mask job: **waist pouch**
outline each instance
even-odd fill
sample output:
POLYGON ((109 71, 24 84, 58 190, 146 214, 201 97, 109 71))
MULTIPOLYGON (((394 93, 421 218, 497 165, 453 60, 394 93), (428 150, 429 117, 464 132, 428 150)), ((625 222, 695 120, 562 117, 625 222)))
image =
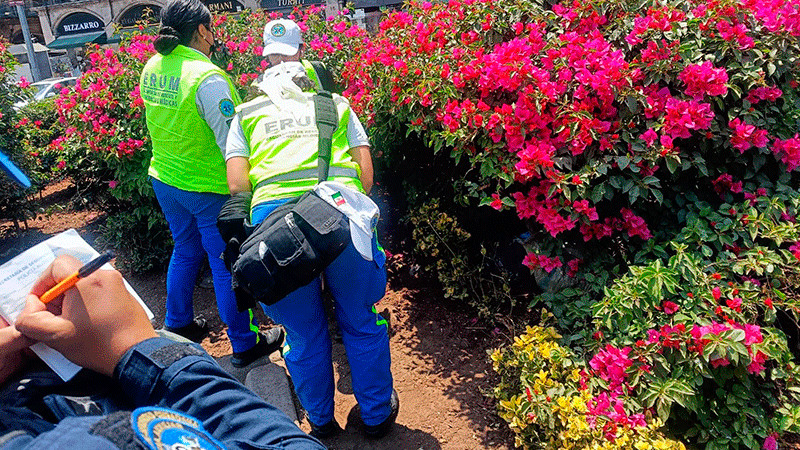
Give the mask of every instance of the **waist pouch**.
POLYGON ((279 206, 265 219, 241 245, 239 256, 232 268, 232 283, 237 299, 237 306, 240 311, 254 307, 256 300, 270 306, 290 293, 314 280, 332 262, 337 258, 350 243, 349 221, 345 215, 312 192, 308 191, 297 199, 279 206))

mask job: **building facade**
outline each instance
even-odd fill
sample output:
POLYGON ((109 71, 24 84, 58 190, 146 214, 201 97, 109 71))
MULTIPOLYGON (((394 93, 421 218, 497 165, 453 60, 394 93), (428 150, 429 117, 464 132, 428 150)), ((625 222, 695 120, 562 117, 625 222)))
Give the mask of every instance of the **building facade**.
MULTIPOLYGON (((106 44, 118 42, 121 34, 136 27, 138 23, 144 22, 153 25, 158 23, 161 9, 167 4, 167 0, 24 0, 30 31, 34 41, 45 45, 51 52, 52 75, 64 75, 68 72, 75 74, 81 65, 82 47, 89 43, 106 44)), ((289 12, 296 7, 317 4, 326 5, 326 15, 336 14, 346 0, 202 0, 213 13, 237 13, 246 9, 289 12)), ((22 43, 20 22, 16 15, 15 7, 6 0, 0 3, 0 35, 14 43, 22 43)), ((356 0, 356 17, 368 26, 378 18, 380 8, 398 4, 403 0, 356 0)))

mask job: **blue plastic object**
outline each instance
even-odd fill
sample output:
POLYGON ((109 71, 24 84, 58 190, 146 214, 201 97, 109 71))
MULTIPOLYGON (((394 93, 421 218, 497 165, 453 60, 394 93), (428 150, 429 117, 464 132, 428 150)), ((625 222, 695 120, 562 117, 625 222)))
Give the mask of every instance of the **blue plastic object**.
POLYGON ((0 152, 0 167, 16 182, 20 185, 25 188, 29 188, 31 185, 29 178, 18 168, 14 164, 4 153, 0 152))

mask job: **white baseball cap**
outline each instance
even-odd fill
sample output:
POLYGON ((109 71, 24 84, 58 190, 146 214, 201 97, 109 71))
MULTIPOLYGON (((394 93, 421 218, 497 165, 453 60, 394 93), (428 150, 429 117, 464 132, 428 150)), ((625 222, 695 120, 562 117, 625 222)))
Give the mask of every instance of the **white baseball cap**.
POLYGON ((266 24, 263 37, 264 41, 264 48, 261 56, 266 56, 272 54, 278 54, 288 56, 295 55, 299 50, 300 45, 303 43, 301 30, 295 21, 284 19, 271 20, 266 24))

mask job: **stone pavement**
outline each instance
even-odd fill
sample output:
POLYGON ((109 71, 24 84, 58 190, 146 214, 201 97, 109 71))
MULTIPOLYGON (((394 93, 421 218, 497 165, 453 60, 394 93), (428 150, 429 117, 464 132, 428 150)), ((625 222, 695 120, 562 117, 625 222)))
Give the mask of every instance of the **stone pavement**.
MULTIPOLYGON (((243 368, 235 368, 230 362, 231 355, 215 358, 218 364, 226 371, 267 402, 281 410, 299 426, 298 412, 302 410, 297 401, 289 380, 287 371, 280 352, 275 351, 268 357, 263 357, 243 368)), ((179 342, 190 342, 183 337, 159 328, 156 333, 179 342)))
POLYGON ((298 414, 299 407, 297 406, 284 363, 279 352, 275 352, 268 358, 264 357, 244 368, 234 368, 230 362, 230 355, 219 358, 215 358, 221 367, 266 401, 282 411, 299 425, 298 414))

